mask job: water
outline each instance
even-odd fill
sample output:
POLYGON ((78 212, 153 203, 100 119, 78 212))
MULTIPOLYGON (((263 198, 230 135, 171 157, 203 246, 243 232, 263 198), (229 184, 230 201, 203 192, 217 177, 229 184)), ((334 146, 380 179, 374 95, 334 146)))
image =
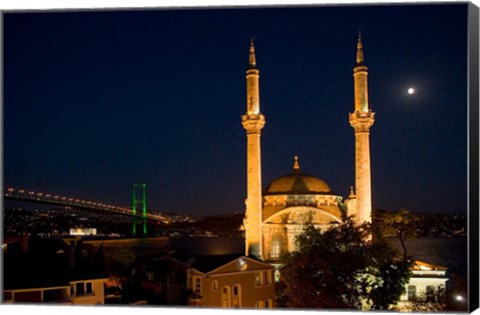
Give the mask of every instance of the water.
MULTIPOLYGON (((467 276, 467 260, 468 248, 467 237, 454 237, 450 238, 446 237, 419 237, 406 240, 407 254, 414 257, 414 259, 448 268, 448 272, 457 274, 461 276, 467 276)), ((391 238, 389 241, 400 253, 404 252, 398 239, 391 238)))
MULTIPOLYGON (((148 254, 154 254, 162 252, 174 251, 192 254, 212 255, 231 254, 242 254, 244 251, 244 239, 240 237, 235 238, 223 237, 185 237, 177 238, 161 237, 151 238, 96 240, 86 240, 85 243, 91 243, 98 247, 103 242, 106 255, 116 248, 120 247, 132 249, 137 255, 148 254)), ((407 255, 413 256, 416 259, 424 262, 449 268, 448 272, 463 276, 467 275, 467 237, 419 237, 406 240, 407 255)), ((390 238, 389 241, 400 253, 404 253, 397 238, 390 238)))
POLYGON ((207 255, 238 254, 244 253, 244 239, 239 237, 235 238, 221 237, 182 237, 178 238, 162 237, 155 237, 155 238, 121 239, 97 240, 85 240, 84 243, 90 243, 96 246, 103 244, 106 257, 117 248, 121 247, 130 249, 138 256, 151 254, 164 253, 170 251, 175 251, 183 253, 207 255))
MULTIPOLYGON (((414 259, 448 268, 446 275, 448 279, 446 284, 448 309, 455 310, 466 311, 467 303, 460 303, 454 300, 453 297, 460 295, 468 298, 467 289, 469 279, 468 274, 468 241, 467 237, 418 237, 420 238, 407 239, 406 243, 407 251, 407 255, 413 256, 414 259)), ((391 244, 403 254, 403 250, 398 239, 390 239, 391 244)))

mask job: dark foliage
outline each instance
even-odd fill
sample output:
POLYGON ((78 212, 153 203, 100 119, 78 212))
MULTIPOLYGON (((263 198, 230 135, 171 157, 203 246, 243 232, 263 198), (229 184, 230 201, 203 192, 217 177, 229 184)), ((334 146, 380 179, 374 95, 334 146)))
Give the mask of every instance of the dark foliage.
POLYGON ((284 266, 281 271, 283 291, 278 295, 282 297, 282 304, 287 307, 304 308, 363 309, 387 309, 398 301, 404 290, 404 285, 409 280, 411 260, 398 257, 397 253, 379 236, 374 236, 375 242, 371 241, 370 227, 366 225, 356 228, 351 218, 347 218, 345 222, 323 233, 311 225, 306 226, 302 234, 297 237, 297 251, 286 255, 284 259, 284 266))

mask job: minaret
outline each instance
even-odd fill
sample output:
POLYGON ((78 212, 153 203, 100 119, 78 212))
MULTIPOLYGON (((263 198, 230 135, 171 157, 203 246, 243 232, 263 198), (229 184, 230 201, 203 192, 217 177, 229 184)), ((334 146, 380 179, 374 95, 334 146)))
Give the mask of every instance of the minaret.
POLYGON ((370 156, 369 131, 374 122, 375 114, 371 111, 368 101, 368 89, 367 82, 368 69, 364 63, 363 47, 360 33, 359 33, 356 56, 356 65, 353 70, 354 82, 355 111, 349 114, 349 122, 354 129, 355 139, 355 177, 356 197, 355 222, 359 225, 365 222, 371 222, 371 214, 372 210, 371 199, 371 179, 370 156))
POLYGON ((242 116, 242 124, 246 131, 247 137, 247 185, 246 212, 244 221, 245 233, 245 249, 246 255, 252 255, 263 260, 262 253, 262 195, 261 166, 261 150, 260 141, 261 131, 265 123, 265 118, 260 112, 259 89, 259 71, 256 66, 256 62, 253 37, 250 45, 249 66, 246 72, 247 90, 247 109, 246 114, 242 116))

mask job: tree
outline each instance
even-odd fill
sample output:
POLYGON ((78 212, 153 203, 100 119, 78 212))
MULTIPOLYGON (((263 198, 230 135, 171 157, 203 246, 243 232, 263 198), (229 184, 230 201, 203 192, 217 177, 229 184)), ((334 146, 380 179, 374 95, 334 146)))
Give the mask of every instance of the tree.
POLYGON ((357 228, 351 218, 347 218, 344 222, 322 233, 311 225, 307 225, 304 230, 297 238, 297 245, 298 251, 288 254, 284 258, 284 265, 281 270, 281 280, 284 285, 284 290, 281 294, 287 307, 306 308, 367 309, 386 309, 397 302, 404 291, 404 286, 409 280, 410 261, 398 258, 395 251, 381 238, 375 237, 374 243, 369 236, 372 231, 367 224, 357 228))
POLYGON ((107 257, 106 262, 106 267, 108 274, 107 287, 115 287, 122 288, 125 283, 129 280, 131 272, 131 268, 134 261, 136 257, 132 248, 130 247, 118 247, 111 251, 107 257))
POLYGON ((411 274, 411 268, 414 260, 410 258, 399 258, 395 252, 387 247, 382 247, 385 245, 381 245, 376 256, 377 262, 371 270, 371 272, 375 280, 372 284, 367 298, 372 302, 370 308, 378 310, 387 309, 398 302, 401 296, 405 291, 405 287, 409 281, 411 274), (382 251, 387 254, 382 255, 382 251))
POLYGON ((402 247, 404 260, 408 258, 407 249, 405 243, 407 238, 415 237, 417 232, 417 226, 419 218, 406 209, 401 209, 394 211, 390 211, 378 209, 374 213, 374 218, 375 234, 383 236, 394 236, 398 238, 402 247))

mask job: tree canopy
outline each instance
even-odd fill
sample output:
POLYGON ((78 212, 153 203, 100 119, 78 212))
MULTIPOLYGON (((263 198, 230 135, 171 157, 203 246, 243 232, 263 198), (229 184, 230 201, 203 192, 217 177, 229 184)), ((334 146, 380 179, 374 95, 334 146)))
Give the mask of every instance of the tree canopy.
POLYGON ((402 209, 391 211, 376 209, 374 212, 374 230, 375 235, 384 236, 389 236, 387 235, 395 236, 400 242, 403 249, 403 254, 405 260, 408 257, 405 242, 407 238, 415 237, 417 233, 417 226, 419 218, 406 209, 402 209))
POLYGON ((344 222, 322 233, 312 225, 307 225, 304 230, 297 238, 297 251, 284 256, 281 274, 282 290, 280 303, 287 307, 302 308, 366 309, 387 309, 398 301, 405 288, 405 284, 409 281, 411 261, 407 258, 401 257, 379 236, 375 236, 372 242, 371 229, 367 224, 356 228, 351 218, 347 218, 344 222))

